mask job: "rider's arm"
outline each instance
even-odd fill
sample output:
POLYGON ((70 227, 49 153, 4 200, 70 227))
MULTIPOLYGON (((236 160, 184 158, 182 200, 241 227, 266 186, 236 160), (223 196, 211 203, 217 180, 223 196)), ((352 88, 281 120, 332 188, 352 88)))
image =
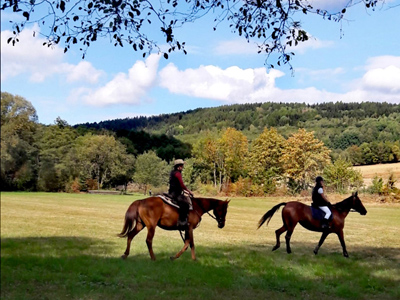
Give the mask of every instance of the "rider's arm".
POLYGON ((318 191, 318 192, 326 203, 329 205, 330 205, 330 203, 325 194, 324 193, 322 188, 321 187, 318 191))
POLYGON ((191 195, 193 195, 193 193, 184 185, 181 173, 180 172, 176 172, 175 175, 179 182, 181 187, 184 191, 186 191, 191 195))

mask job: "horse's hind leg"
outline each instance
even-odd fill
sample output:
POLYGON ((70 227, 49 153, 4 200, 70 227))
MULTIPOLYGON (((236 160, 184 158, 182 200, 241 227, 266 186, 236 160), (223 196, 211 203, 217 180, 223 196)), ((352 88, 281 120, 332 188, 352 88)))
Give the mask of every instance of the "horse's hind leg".
POLYGON ((280 235, 286 231, 287 230, 285 225, 282 226, 282 227, 275 231, 276 235, 276 244, 273 248, 272 251, 273 251, 277 250, 280 246, 280 235))
POLYGON ((146 240, 146 242, 149 252, 150 256, 152 260, 156 260, 152 247, 152 243, 155 232, 155 226, 148 226, 148 232, 146 240))
POLYGON ((293 232, 293 228, 292 230, 288 230, 288 231, 285 237, 286 243, 286 249, 288 254, 290 254, 292 252, 291 249, 290 244, 290 240, 293 232))
POLYGON ((127 242, 127 247, 124 253, 121 257, 124 259, 126 259, 128 256, 130 252, 130 249, 131 243, 133 239, 144 227, 141 223, 137 223, 137 224, 134 229, 130 232, 128 233, 127 242))

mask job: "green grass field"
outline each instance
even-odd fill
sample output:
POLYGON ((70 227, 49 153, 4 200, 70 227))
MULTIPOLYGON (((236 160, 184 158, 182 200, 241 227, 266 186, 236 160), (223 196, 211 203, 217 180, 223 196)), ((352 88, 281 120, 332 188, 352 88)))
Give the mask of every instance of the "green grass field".
POLYGON ((307 231, 298 225, 292 237, 292 254, 286 254, 284 246, 274 252, 270 251, 276 241, 274 231, 281 226, 280 210, 272 219, 269 225, 256 230, 257 222, 266 211, 279 202, 293 200, 289 198, 233 198, 229 207, 225 229, 218 229, 215 221, 206 215, 195 234, 197 261, 192 261, 188 250, 179 260, 170 261, 169 257, 180 250, 182 243, 179 233, 157 229, 153 245, 157 261, 150 260, 145 242, 146 228, 133 241, 130 256, 125 261, 120 258, 125 249, 126 240, 115 236, 121 231, 125 212, 129 204, 142 196, 33 193, 1 193, 1 299, 224 299, 400 299, 400 204, 390 204, 364 203, 368 211, 366 217, 353 212, 346 218, 345 235, 350 259, 343 258, 337 236, 330 235, 316 257, 313 250, 321 234, 307 231))

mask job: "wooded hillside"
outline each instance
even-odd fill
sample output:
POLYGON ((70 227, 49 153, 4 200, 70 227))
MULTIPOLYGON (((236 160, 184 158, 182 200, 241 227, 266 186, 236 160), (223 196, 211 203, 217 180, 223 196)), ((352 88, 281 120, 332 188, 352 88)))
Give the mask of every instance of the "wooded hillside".
POLYGON ((339 102, 309 105, 297 103, 262 103, 222 106, 214 108, 202 108, 184 112, 148 117, 140 117, 112 120, 95 123, 78 124, 77 128, 104 129, 114 131, 144 131, 150 133, 165 134, 189 143, 194 144, 201 137, 210 132, 218 133, 227 128, 231 127, 243 132, 250 141, 254 140, 265 128, 275 127, 279 133, 286 138, 300 128, 314 132, 315 137, 323 141, 326 146, 331 149, 333 158, 343 155, 350 159, 354 165, 372 164, 393 161, 392 149, 395 142, 400 140, 400 104, 376 103, 371 102, 359 103, 346 103, 339 102))

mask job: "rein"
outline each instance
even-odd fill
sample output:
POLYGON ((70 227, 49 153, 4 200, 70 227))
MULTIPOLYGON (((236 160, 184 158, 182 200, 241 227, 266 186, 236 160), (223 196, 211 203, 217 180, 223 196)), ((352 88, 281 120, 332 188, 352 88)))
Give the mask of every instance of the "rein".
MULTIPOLYGON (((197 203, 202 210, 206 213, 212 218, 218 222, 217 218, 211 214, 210 214, 208 210, 207 212, 203 206, 202 206, 201 202, 197 202, 197 203)), ((196 212, 199 216, 201 221, 201 217, 200 215, 196 210, 196 212)))

